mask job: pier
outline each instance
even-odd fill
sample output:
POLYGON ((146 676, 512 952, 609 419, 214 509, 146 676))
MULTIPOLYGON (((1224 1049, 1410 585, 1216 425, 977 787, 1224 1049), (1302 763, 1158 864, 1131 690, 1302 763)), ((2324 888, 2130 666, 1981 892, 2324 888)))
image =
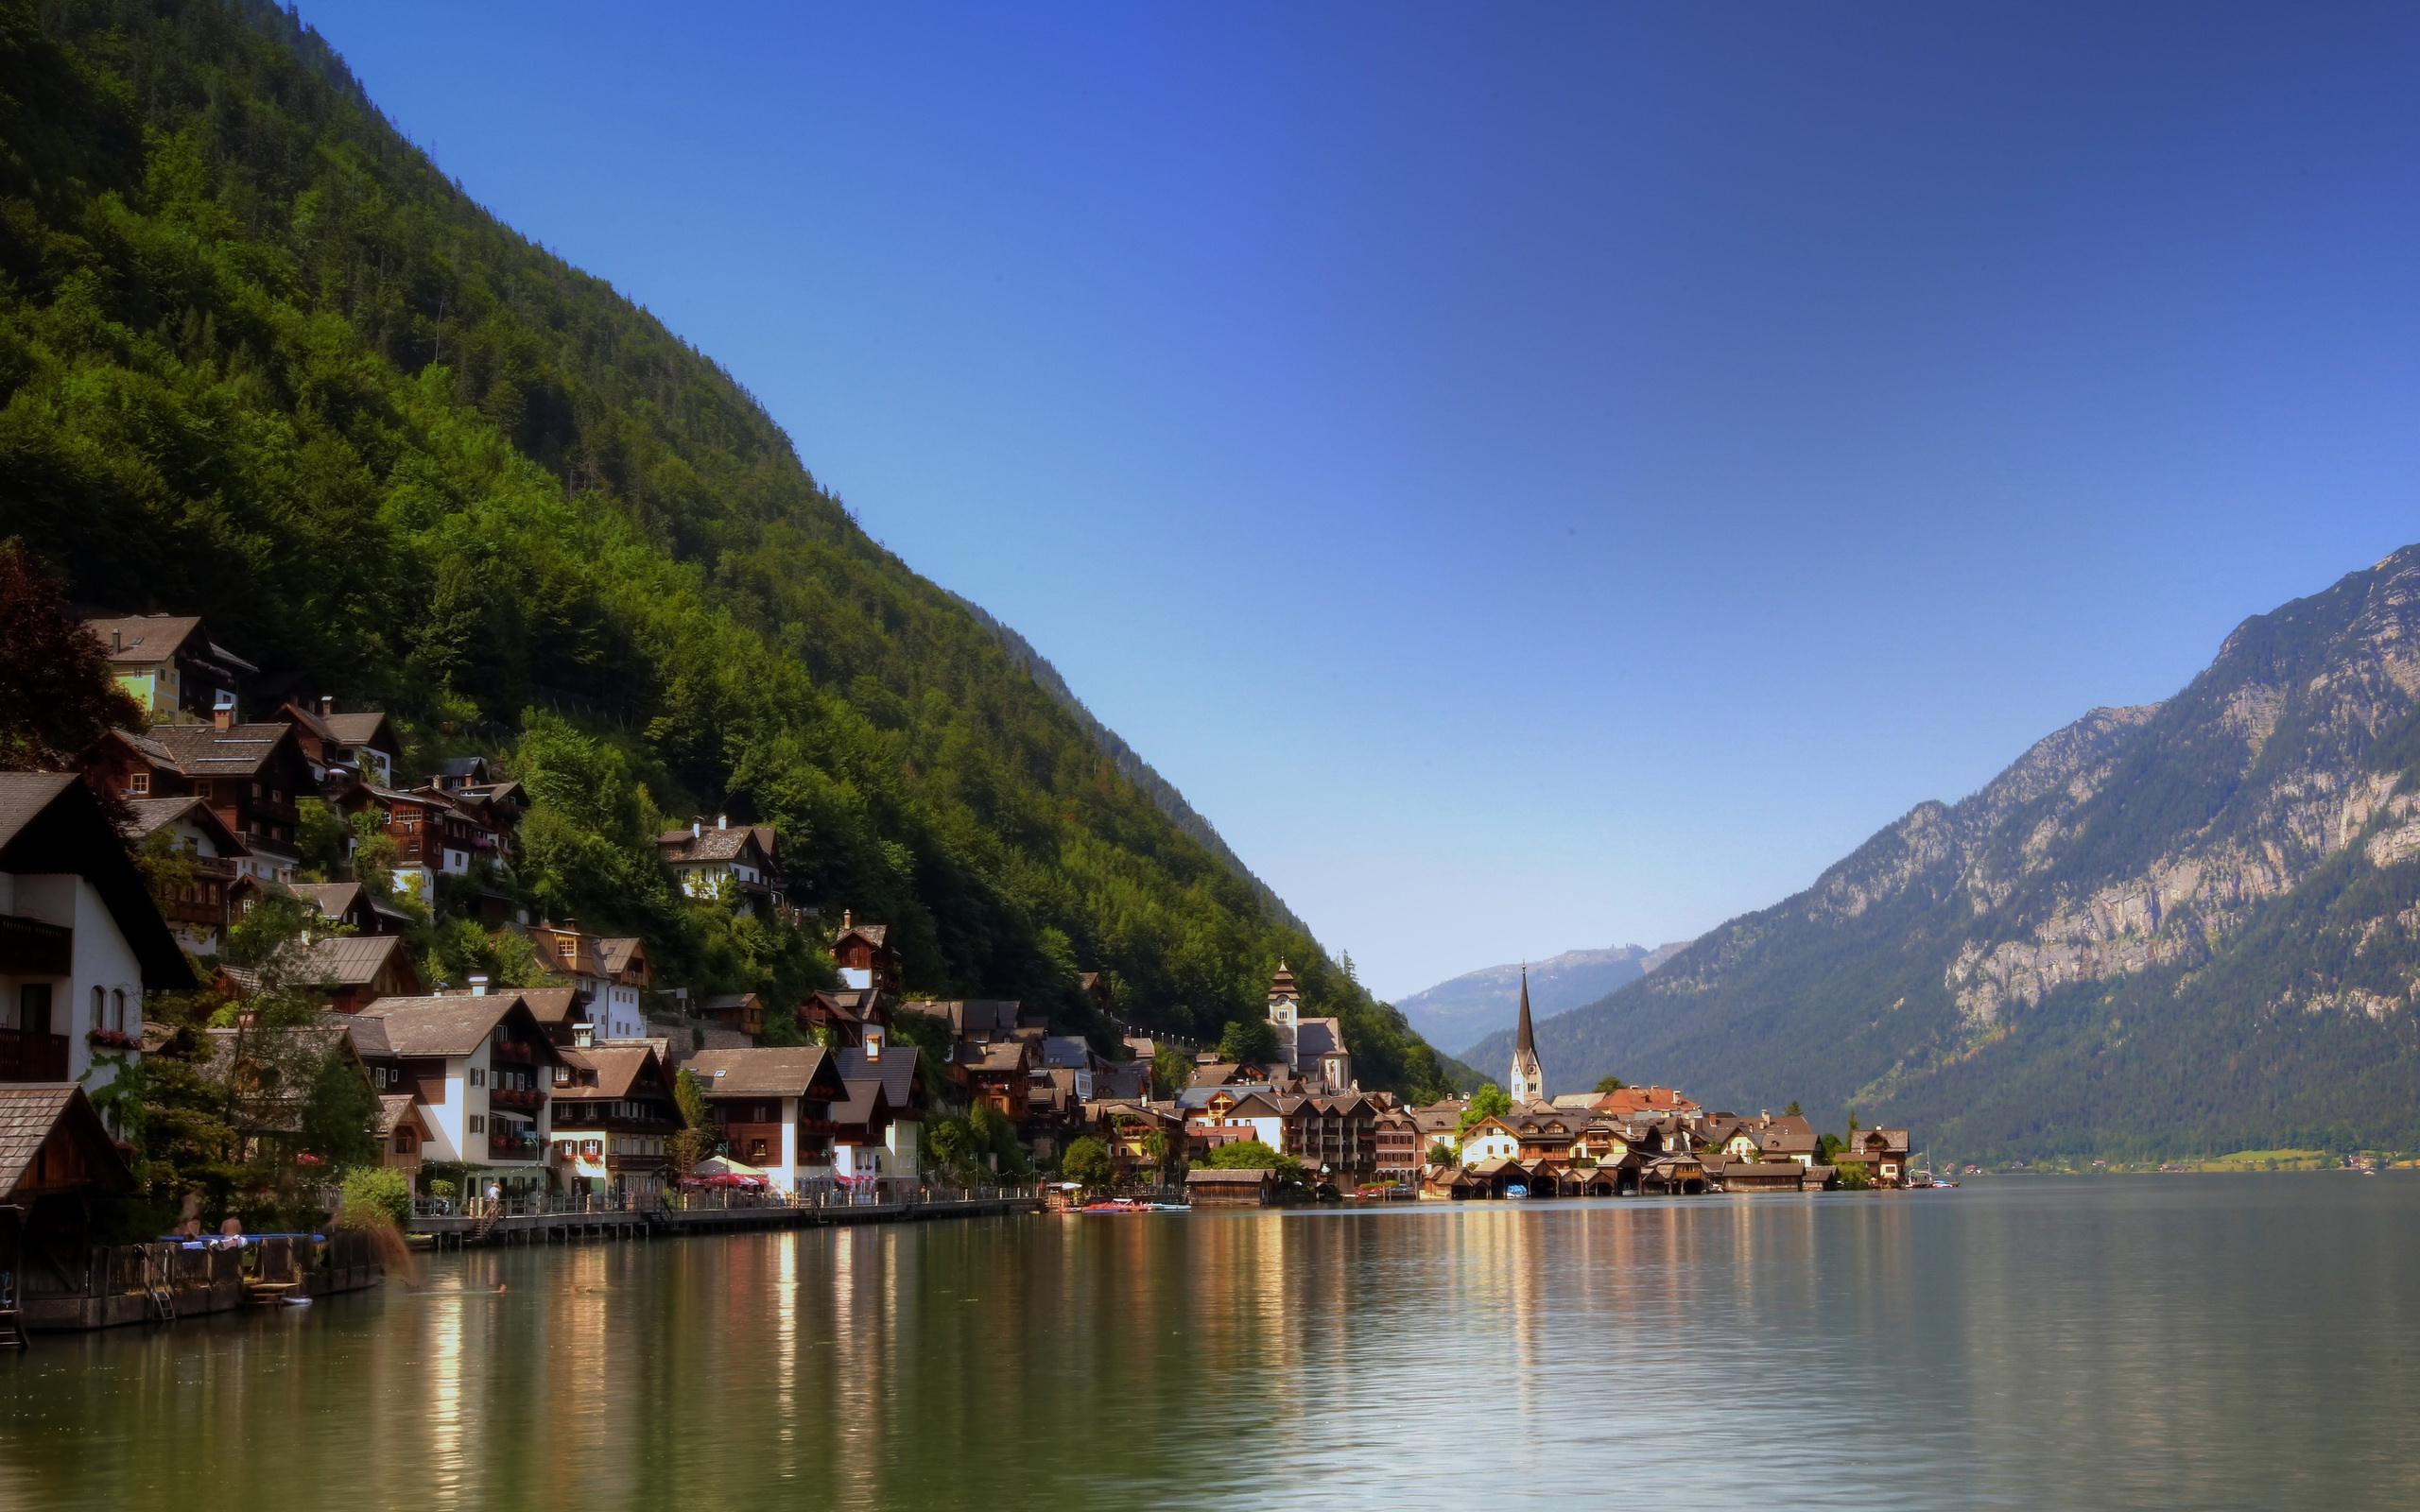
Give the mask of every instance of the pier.
POLYGON ((677 1193, 643 1200, 565 1196, 474 1200, 456 1212, 450 1204, 419 1201, 406 1232, 439 1248, 641 1239, 748 1229, 784 1228, 1031 1213, 1041 1210, 1040 1197, 1011 1189, 940 1190, 902 1190, 885 1194, 831 1192, 785 1195, 742 1192, 677 1193))

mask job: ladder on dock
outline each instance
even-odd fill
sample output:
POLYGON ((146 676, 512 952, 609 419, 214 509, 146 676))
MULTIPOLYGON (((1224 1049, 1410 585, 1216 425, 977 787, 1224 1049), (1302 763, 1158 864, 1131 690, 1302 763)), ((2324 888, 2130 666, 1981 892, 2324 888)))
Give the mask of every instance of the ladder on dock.
POLYGON ((169 1284, 166 1270, 168 1263, 164 1259, 156 1261, 147 1252, 144 1261, 144 1276, 146 1288, 154 1320, 162 1322, 174 1322, 178 1316, 173 1291, 169 1284))
POLYGON ((25 1327, 17 1295, 17 1280, 14 1271, 0 1271, 0 1349, 22 1349, 30 1351, 30 1338, 25 1327))

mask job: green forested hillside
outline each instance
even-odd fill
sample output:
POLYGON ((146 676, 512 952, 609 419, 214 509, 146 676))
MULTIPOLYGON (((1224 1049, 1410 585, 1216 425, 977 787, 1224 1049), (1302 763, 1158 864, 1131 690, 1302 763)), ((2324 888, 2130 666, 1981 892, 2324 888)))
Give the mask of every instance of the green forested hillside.
POLYGON ((1910 1123, 1940 1154, 2164 1157, 2276 1147, 2420 1149, 2420 546, 2239 627, 2207 670, 2169 701, 2142 709, 2100 711, 2045 740, 1982 791, 1955 805, 1922 804, 1795 897, 1717 928, 1645 980, 1537 1027, 1540 1051, 1555 1086, 1585 1085, 1603 1074, 1678 1082, 1707 1102, 1733 1108, 1776 1108, 1796 1097, 1836 1128, 1852 1108, 1868 1122, 1910 1123))
POLYGON ((893 923, 918 990, 1018 995, 1076 1017, 1075 971, 1105 967, 1136 1022, 1204 1036, 1258 1008, 1268 971, 1287 954, 1315 1005, 1346 1017, 1365 1083, 1427 1091, 1443 1082, 1430 1050, 1331 965, 1253 881, 1177 825, 972 613, 867 539, 737 383, 625 300, 493 221, 382 119, 318 38, 270 5, 201 0, 8 4, 0 17, 0 530, 24 538, 85 602, 204 614, 219 639, 266 667, 300 670, 345 703, 394 711, 419 762, 472 748, 502 754, 543 798, 521 882, 539 902, 609 928, 662 924, 645 830, 700 810, 776 822, 808 895, 893 923))

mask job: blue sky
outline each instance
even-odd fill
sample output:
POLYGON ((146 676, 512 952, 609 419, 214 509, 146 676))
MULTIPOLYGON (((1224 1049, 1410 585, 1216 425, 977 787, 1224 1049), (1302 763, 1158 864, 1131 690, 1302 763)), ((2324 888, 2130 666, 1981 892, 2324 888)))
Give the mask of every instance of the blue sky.
POLYGON ((1526 954, 1685 936, 1787 895, 1916 801, 1969 793, 2037 738, 2095 706, 2159 699, 2191 678, 2233 625, 2420 539, 2412 482, 2420 456, 2420 11, 2381 7, 1583 6, 716 7, 304 3, 395 122, 485 205, 648 308, 735 372, 791 433, 806 464, 908 563, 1011 622, 1383 995, 1526 954))

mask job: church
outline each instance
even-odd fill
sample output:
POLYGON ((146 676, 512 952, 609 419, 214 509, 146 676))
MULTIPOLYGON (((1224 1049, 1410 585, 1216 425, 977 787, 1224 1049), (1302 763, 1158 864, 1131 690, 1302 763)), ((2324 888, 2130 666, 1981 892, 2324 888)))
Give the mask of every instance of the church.
POLYGON ((1531 1010, 1524 963, 1521 972, 1515 1048, 1506 1089, 1513 1108, 1522 1108, 1547 1100, 1542 1068, 1535 1050, 1531 1010))
POLYGON ((1311 1095, 1332 1095, 1355 1090, 1351 1062, 1340 1019, 1332 1017, 1302 1017, 1298 984, 1282 960, 1269 988, 1267 1016, 1276 1031, 1290 1075, 1301 1078, 1311 1095))

